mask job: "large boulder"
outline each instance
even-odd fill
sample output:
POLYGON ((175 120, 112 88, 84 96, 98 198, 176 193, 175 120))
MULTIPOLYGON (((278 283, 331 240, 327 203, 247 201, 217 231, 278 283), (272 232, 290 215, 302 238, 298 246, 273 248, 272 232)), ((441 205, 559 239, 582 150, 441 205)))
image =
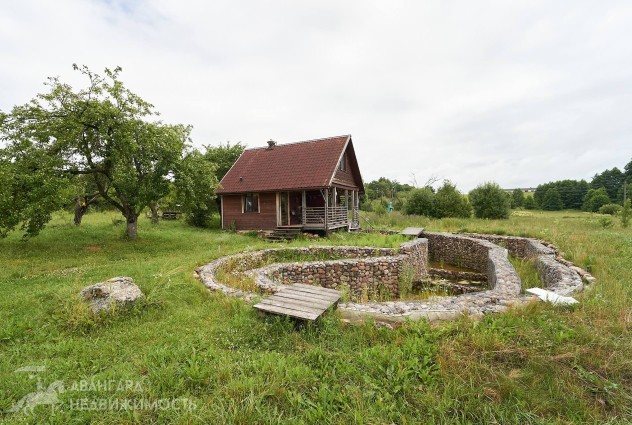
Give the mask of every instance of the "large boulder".
POLYGON ((131 307, 137 299, 144 296, 138 286, 134 284, 133 279, 129 277, 115 277, 85 288, 79 293, 83 300, 89 303, 94 313, 99 313, 102 311, 107 311, 114 303, 118 307, 131 307))

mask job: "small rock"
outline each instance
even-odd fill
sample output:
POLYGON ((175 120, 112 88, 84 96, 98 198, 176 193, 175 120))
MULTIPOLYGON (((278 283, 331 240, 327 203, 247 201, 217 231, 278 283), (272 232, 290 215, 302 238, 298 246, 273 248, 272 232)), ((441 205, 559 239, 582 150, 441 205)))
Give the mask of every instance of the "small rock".
POLYGON ((114 303, 118 306, 127 307, 131 306, 137 299, 144 296, 138 286, 134 284, 133 279, 129 277, 116 277, 84 288, 80 293, 83 300, 89 303, 94 313, 99 313, 110 308, 114 303))

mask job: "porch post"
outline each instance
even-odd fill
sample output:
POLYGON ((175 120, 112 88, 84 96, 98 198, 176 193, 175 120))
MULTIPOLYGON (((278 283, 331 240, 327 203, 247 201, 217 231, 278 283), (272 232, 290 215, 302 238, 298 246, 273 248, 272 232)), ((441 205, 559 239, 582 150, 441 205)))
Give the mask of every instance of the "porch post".
POLYGON ((302 192, 302 220, 301 224, 304 225, 306 224, 306 192, 304 189, 302 192))
POLYGON ((325 232, 329 231, 328 230, 328 219, 329 199, 329 189, 325 189, 325 209, 324 228, 325 232))
POLYGON ((349 228, 350 221, 349 218, 350 205, 349 204, 350 197, 349 199, 349 190, 347 189, 345 189, 345 201, 346 219, 346 223, 349 228))

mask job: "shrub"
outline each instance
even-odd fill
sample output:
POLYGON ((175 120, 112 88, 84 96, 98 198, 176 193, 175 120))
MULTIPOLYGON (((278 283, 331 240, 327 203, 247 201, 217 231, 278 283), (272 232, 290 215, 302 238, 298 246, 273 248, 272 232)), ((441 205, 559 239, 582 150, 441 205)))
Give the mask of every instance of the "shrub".
POLYGON ((584 199, 583 209, 586 211, 596 212, 604 205, 611 203, 610 199, 607 193, 605 188, 601 187, 603 188, 589 190, 584 199))
POLYGON ((408 198, 404 209, 406 214, 422 215, 430 217, 434 217, 434 199, 435 195, 431 188, 427 187, 424 188, 412 190, 408 198))
POLYGON ((525 196, 524 202, 523 203, 523 207, 528 210, 533 210, 537 209, 537 205, 534 197, 532 196, 525 196))
MULTIPOLYGON (((518 208, 523 207, 525 199, 524 192, 520 189, 514 189, 511 195, 511 208, 518 208)), ((476 207, 475 210, 476 212, 476 207)))
POLYGON ((599 209, 598 212, 602 214, 615 215, 619 213, 622 209, 621 205, 615 204, 604 204, 606 205, 602 205, 599 209))
POLYGON ((563 209, 563 203, 559 191, 555 188, 549 188, 545 193, 541 206, 543 210, 554 211, 563 209))
POLYGON ((510 197, 497 183, 489 182, 478 186, 469 193, 469 199, 473 207, 474 213, 477 218, 494 219, 505 219, 509 217, 510 213, 510 197))
POLYGON ((472 207, 467 198, 462 195, 450 181, 446 180, 436 193, 434 199, 434 214, 435 218, 453 217, 469 218, 472 214, 472 207))
POLYGON ((608 228, 612 227, 614 223, 613 224, 612 218, 608 217, 601 217, 599 220, 600 225, 605 229, 608 228))

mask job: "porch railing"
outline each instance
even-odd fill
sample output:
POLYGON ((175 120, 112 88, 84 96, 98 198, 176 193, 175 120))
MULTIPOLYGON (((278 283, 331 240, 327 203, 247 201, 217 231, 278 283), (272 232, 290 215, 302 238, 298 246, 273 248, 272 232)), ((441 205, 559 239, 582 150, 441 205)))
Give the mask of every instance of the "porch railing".
MULTIPOLYGON (((349 222, 348 212, 346 207, 329 207, 327 210, 327 226, 330 227, 346 226, 349 222)), ((325 225, 325 207, 307 207, 305 210, 305 225, 311 225, 320 224, 325 225)))

